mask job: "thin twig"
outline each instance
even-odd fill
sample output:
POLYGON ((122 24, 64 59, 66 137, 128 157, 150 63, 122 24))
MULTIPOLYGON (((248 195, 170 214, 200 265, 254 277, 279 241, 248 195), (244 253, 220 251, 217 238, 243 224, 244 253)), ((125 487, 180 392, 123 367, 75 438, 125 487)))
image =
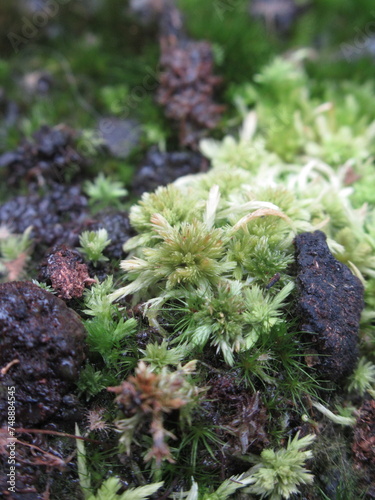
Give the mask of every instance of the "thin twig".
MULTIPOLYGON (((101 441, 91 439, 62 432, 49 430, 38 429, 16 428, 12 431, 19 433, 41 434, 54 435, 65 437, 68 437, 74 439, 78 439, 97 444, 103 444, 103 442, 101 441)), ((4 433, 4 434, 8 432, 6 428, 0 428, 0 433, 4 433)))

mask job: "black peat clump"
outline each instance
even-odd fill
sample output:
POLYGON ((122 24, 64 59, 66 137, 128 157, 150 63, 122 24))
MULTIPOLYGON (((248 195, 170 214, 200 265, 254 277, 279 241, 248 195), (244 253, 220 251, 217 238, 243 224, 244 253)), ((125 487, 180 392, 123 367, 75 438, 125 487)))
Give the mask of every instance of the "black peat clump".
POLYGON ((16 196, 0 206, 0 224, 6 225, 14 233, 22 234, 28 227, 32 226, 31 236, 37 247, 41 246, 43 251, 46 247, 64 243, 73 247, 79 244, 79 235, 83 228, 81 224, 88 216, 87 199, 82 193, 80 186, 66 186, 62 184, 55 183, 50 191, 43 195, 31 194, 24 196, 16 196))
POLYGON ((96 213, 93 220, 87 223, 87 229, 91 231, 96 231, 103 228, 107 230, 108 238, 112 242, 104 249, 103 254, 110 259, 118 260, 124 257, 125 253, 123 250, 123 245, 128 239, 136 234, 133 228, 131 227, 128 213, 125 211, 108 208, 96 213))
POLYGON ((308 340, 312 343, 314 351, 307 362, 319 371, 321 375, 333 381, 338 382, 352 372, 357 361, 358 353, 357 347, 360 315, 364 305, 364 287, 358 278, 352 274, 348 267, 334 258, 328 247, 325 234, 319 230, 312 233, 306 232, 295 237, 298 297, 297 304, 297 313, 300 319, 300 330, 308 334, 308 340))
POLYGON ((29 183, 35 183, 40 186, 56 182, 60 182, 68 177, 71 180, 76 177, 87 164, 86 160, 75 148, 75 142, 77 138, 77 132, 64 125, 60 125, 55 127, 42 126, 33 136, 34 140, 24 140, 15 151, 4 153, 0 158, 0 167, 6 168, 7 172, 7 181, 8 185, 18 185, 21 181, 25 181, 29 183))
POLYGON ((140 165, 133 179, 133 193, 140 195, 147 191, 151 192, 161 185, 166 185, 173 182, 178 178, 187 175, 201 172, 208 170, 208 162, 200 153, 189 151, 162 152, 157 149, 153 148, 148 151, 146 156, 140 165))
POLYGON ((0 425, 7 421, 7 387, 17 387, 17 394, 15 406, 17 426, 39 424, 55 413, 60 408, 63 398, 73 386, 78 377, 80 367, 85 358, 85 330, 79 316, 66 306, 64 302, 52 294, 29 282, 11 282, 0 285, 0 365, 2 369, 2 376, 0 380, 0 425))

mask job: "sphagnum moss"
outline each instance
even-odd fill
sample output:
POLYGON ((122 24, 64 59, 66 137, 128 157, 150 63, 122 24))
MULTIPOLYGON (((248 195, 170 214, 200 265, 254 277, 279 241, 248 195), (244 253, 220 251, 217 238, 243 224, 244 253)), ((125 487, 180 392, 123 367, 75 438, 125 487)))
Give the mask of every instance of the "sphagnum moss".
MULTIPOLYGON (((129 319, 126 311, 111 303, 108 295, 114 287, 109 282, 93 287, 84 303, 91 357, 81 377, 81 388, 86 397, 95 395, 108 385, 114 386, 130 376, 140 358, 149 363, 150 374, 174 373, 170 366, 198 357, 195 385, 201 389, 209 372, 223 378, 228 369, 255 391, 261 390, 270 410, 269 430, 283 439, 302 423, 299 417, 302 399, 309 414, 313 414, 310 403, 318 394, 306 390, 302 347, 293 324, 293 237, 300 232, 322 229, 326 232, 331 250, 361 278, 366 286, 366 303, 361 332, 363 353, 370 361, 361 361, 349 382, 354 399, 365 391, 373 395, 374 315, 375 264, 374 260, 375 238, 374 200, 368 179, 373 169, 375 110, 373 96, 373 83, 315 82, 303 69, 301 54, 265 65, 253 82, 231 88, 236 113, 224 126, 246 119, 238 138, 228 136, 219 141, 205 140, 200 149, 211 159, 213 167, 209 173, 179 180, 175 184, 146 195, 131 211, 132 224, 138 233, 125 247, 134 254, 124 266, 130 283, 111 297, 134 293, 134 303, 146 301, 146 315, 160 329, 141 350, 137 345, 136 319, 129 319), (202 322, 206 330, 198 332, 202 322)), ((278 454, 285 459, 291 443, 281 448, 276 442, 261 453, 262 470, 233 476, 220 485, 212 486, 212 472, 199 473, 208 457, 198 446, 198 455, 202 462, 196 471, 199 485, 193 480, 188 499, 223 500, 253 482, 260 496, 277 494, 287 498, 298 482, 310 482, 311 475, 305 470, 306 451, 293 450, 299 466, 296 476, 280 471, 289 489, 277 490, 278 483, 267 483, 275 464, 265 464, 278 454)), ((29 132, 47 120, 56 122, 75 112, 76 103, 63 98, 61 90, 57 89, 54 108, 32 99, 23 103, 27 112, 20 129, 29 132)), ((154 49, 148 50, 141 62, 134 62, 135 71, 115 72, 113 86, 97 90, 103 112, 119 113, 121 106, 111 101, 134 84, 145 59, 154 64, 154 49)), ((118 494, 120 484, 113 473, 111 478, 105 478, 97 493, 87 492, 90 498, 145 498, 158 489, 159 483, 118 494)), ((83 49, 90 57, 73 58, 72 71, 82 66, 90 73, 114 60, 111 36, 105 36, 102 41, 111 46, 111 57, 107 60, 98 50, 100 43, 83 49)), ((186 482, 191 470, 186 463, 186 455, 191 456, 190 449, 176 456, 177 464, 164 463, 158 472, 138 471, 151 483, 153 475, 176 475, 186 482)), ((221 47, 225 71, 238 82, 249 76, 249 67, 258 67, 265 54, 248 57, 248 43, 235 42, 246 56, 247 71, 231 74, 234 62, 228 60, 229 49, 221 47)), ((204 28, 219 41, 225 40, 236 25, 224 25, 215 11, 215 16, 196 16, 197 30, 204 28)), ((146 127, 158 127, 160 121, 147 97, 139 103, 142 114, 152 121, 146 127)), ((106 179, 104 197, 114 201, 125 193, 118 184, 110 186, 106 179)), ((229 5, 219 2, 225 13, 246 23, 244 0, 240 10, 226 10, 229 5)), ((132 445, 135 455, 147 452, 149 443, 137 435, 132 445)), ((222 456, 229 448, 212 439, 212 454, 222 456)), ((94 201, 103 195, 98 180, 88 188, 94 201)), ((105 21, 112 31, 113 22, 123 24, 115 8, 105 21)), ((184 443, 189 435, 189 425, 184 429, 178 425, 173 430, 184 443)), ((122 163, 118 162, 104 169, 121 168, 126 178, 122 163)), ((11 144, 16 139, 13 131, 6 139, 11 144)), ((60 68, 52 76, 66 78, 60 68)), ((47 60, 46 67, 56 68, 55 61, 47 60)), ((65 49, 76 51, 76 40, 65 49)), ((126 68, 132 67, 134 63, 125 57, 126 68)), ((6 69, 7 76, 13 88, 13 76, 6 69)), ((358 50, 352 45, 348 51, 355 56, 358 50)), ((172 411, 170 415, 172 427, 177 419, 172 411)), ((261 47, 269 43, 257 36, 261 47)), ((80 118, 82 126, 88 126, 87 118, 80 118)), ((315 11, 312 20, 322 22, 315 11)), ((353 7, 347 6, 345 11, 353 13, 353 7)), ((361 23, 369 20, 361 13, 361 23)), ((320 381, 309 374, 318 387, 320 381)), ((166 387, 172 381, 165 375, 166 387)))
MULTIPOLYGON (((298 429, 318 416, 310 407, 330 415, 336 424, 343 424, 344 419, 319 401, 323 388, 334 388, 319 380, 319 373, 311 372, 303 359, 304 347, 295 329, 294 304, 294 239, 297 234, 307 231, 323 230, 328 237, 328 245, 337 258, 348 265, 370 291, 374 286, 375 268, 373 253, 375 248, 374 207, 361 204, 356 196, 354 209, 350 201, 356 186, 349 187, 347 181, 351 168, 359 175, 367 170, 372 148, 374 113, 350 86, 343 86, 348 94, 342 98, 328 90, 327 94, 334 102, 325 105, 309 94, 309 80, 300 63, 275 61, 261 73, 251 88, 238 90, 238 98, 250 106, 257 99, 256 111, 247 113, 239 139, 228 136, 221 141, 203 140, 201 149, 213 161, 209 173, 179 179, 174 184, 143 196, 142 201, 131 209, 130 219, 138 234, 126 243, 125 249, 133 253, 122 264, 128 284, 111 294, 111 301, 131 295, 134 303, 143 302, 146 317, 164 339, 159 349, 156 345, 141 351, 152 364, 170 346, 172 356, 176 344, 187 349, 185 359, 197 358, 197 383, 204 375, 212 348, 218 349, 214 366, 230 366, 240 381, 257 391, 265 385, 270 393, 263 392, 263 399, 268 409, 270 434, 285 438, 287 422, 294 417, 299 421, 298 429), (282 139, 294 128, 295 144, 282 139), (279 93, 284 77, 288 77, 284 91, 279 93), (359 123, 360 108, 366 116, 359 123), (280 111, 271 119, 273 109, 280 111), (293 117, 286 123, 283 116, 293 117), (254 101, 247 100, 253 94, 254 101)), ((256 465, 237 481, 237 487, 252 494, 273 499, 289 498, 303 485, 312 485, 313 479, 304 462, 313 458, 312 452, 302 450, 311 445, 315 436, 308 434, 300 439, 298 431, 284 448, 275 451, 271 448, 262 451, 256 465)), ((363 393, 364 386, 371 392, 372 365, 361 362, 350 380, 350 388, 363 393)), ((202 488, 194 481, 188 498, 226 498, 225 491, 202 488)), ((371 296, 363 315, 365 331, 369 330, 371 296)), ((354 419, 346 417, 345 423, 353 426, 354 419)), ((212 440, 212 454, 219 444, 212 440)), ((241 460, 249 460, 245 453, 241 460)))

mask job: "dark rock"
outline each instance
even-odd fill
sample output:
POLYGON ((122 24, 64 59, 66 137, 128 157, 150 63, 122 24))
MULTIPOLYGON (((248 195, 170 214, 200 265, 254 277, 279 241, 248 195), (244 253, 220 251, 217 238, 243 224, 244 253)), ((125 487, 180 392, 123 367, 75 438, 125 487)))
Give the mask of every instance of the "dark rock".
POLYGON ((47 255, 41 266, 39 279, 51 285, 53 289, 57 292, 57 296, 63 299, 68 300, 74 298, 78 298, 82 296, 86 286, 92 284, 97 281, 89 277, 88 268, 81 254, 77 250, 68 248, 65 244, 52 249, 47 255))
POLYGON ((77 379, 81 365, 85 357, 85 330, 79 316, 66 306, 64 302, 52 294, 29 282, 11 282, 0 285, 0 365, 2 369, 2 375, 0 379, 0 425, 7 421, 7 387, 15 387, 15 398, 16 426, 37 424, 44 421, 58 410, 64 397, 77 379), (13 360, 15 364, 9 365, 13 360))
POLYGON ((327 245, 325 234, 319 230, 311 233, 302 233, 295 238, 297 275, 296 279, 298 292, 297 313, 300 319, 300 329, 304 332, 312 333, 307 338, 312 343, 314 351, 307 359, 308 364, 315 367, 323 377, 338 382, 352 372, 355 366, 358 355, 357 346, 360 315, 364 305, 363 295, 365 290, 359 279, 352 274, 348 267, 334 258, 327 245))
POLYGON ((207 160, 199 153, 187 151, 175 152, 161 152, 153 147, 147 154, 138 169, 134 177, 133 184, 133 192, 138 195, 148 192, 154 191, 159 185, 166 185, 172 182, 182 176, 201 172, 207 170, 208 166, 207 160))

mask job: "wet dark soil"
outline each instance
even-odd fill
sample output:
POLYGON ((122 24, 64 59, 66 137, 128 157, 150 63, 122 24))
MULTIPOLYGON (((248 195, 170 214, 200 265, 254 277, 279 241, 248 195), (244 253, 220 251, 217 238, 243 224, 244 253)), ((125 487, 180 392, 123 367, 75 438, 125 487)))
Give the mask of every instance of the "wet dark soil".
POLYGON ((1 424, 6 423, 7 407, 7 387, 13 386, 17 388, 17 394, 15 406, 17 424, 28 426, 43 422, 57 411, 62 403, 64 397, 77 379, 81 365, 85 357, 85 340, 86 333, 80 318, 75 312, 68 308, 64 302, 52 294, 29 282, 12 282, 0 284, 0 364, 3 370, 1 379, 0 420, 1 424))
POLYGON ((357 469, 362 472, 362 478, 364 489, 368 489, 369 498, 375 498, 375 399, 369 399, 364 402, 359 411, 354 433, 354 440, 352 448, 357 469))
POLYGON ((225 441, 230 443, 230 448, 227 450, 229 455, 237 455, 246 454, 250 445, 253 452, 256 450, 261 450, 269 444, 269 438, 266 431, 268 416, 265 408, 261 403, 259 393, 253 393, 251 390, 241 386, 235 376, 231 374, 223 375, 217 374, 208 379, 209 390, 207 394, 207 399, 202 406, 209 413, 211 422, 218 428, 218 433, 226 437, 225 441))

